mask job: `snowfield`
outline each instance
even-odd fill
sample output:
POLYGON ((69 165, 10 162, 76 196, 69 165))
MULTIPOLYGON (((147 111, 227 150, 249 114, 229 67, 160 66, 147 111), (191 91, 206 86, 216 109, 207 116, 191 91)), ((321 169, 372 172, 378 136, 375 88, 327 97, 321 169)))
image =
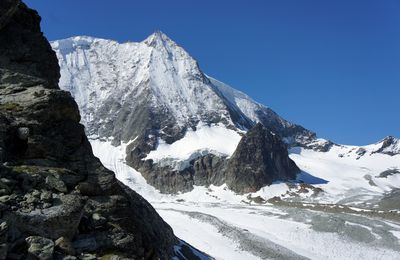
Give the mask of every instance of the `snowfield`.
POLYGON ((163 160, 189 163, 191 160, 209 153, 222 156, 231 156, 235 150, 241 138, 241 136, 235 131, 227 128, 220 124, 212 125, 208 126, 200 122, 197 126, 195 131, 191 129, 188 130, 183 138, 171 144, 166 144, 160 137, 158 140, 158 144, 157 148, 149 153, 145 159, 152 159, 156 164, 163 160))
POLYGON ((298 177, 317 182, 315 186, 322 188, 326 192, 317 198, 303 196, 302 200, 315 206, 315 210, 309 208, 293 207, 289 205, 256 204, 250 200, 248 196, 255 197, 260 196, 266 199, 285 194, 291 189, 287 183, 276 183, 253 194, 237 195, 224 186, 197 187, 191 192, 175 195, 161 194, 146 182, 140 173, 127 166, 124 162, 126 143, 116 148, 107 141, 91 140, 94 154, 100 158, 104 165, 115 172, 118 179, 147 199, 164 219, 173 228, 176 235, 195 247, 217 259, 390 259, 398 259, 400 252, 400 223, 393 220, 361 214, 366 206, 375 198, 383 196, 387 190, 399 185, 399 174, 390 175, 386 178, 377 177, 385 168, 400 167, 400 155, 392 156, 376 154, 358 160, 354 158, 337 156, 348 148, 342 148, 325 153, 297 148, 291 151, 291 157, 305 173, 298 177), (342 203, 352 205, 352 212, 334 212, 317 210, 318 204, 327 202, 342 203), (370 175, 372 179, 365 178, 365 175, 370 175), (370 180, 378 185, 371 185, 370 180))
POLYGON ((367 198, 382 195, 386 192, 390 192, 391 190, 400 188, 400 174, 395 174, 385 177, 381 177, 380 174, 389 169, 400 169, 400 155, 391 156, 383 154, 377 153, 372 154, 368 153, 358 158, 357 154, 351 153, 354 147, 342 146, 333 146, 329 152, 318 152, 306 149, 295 148, 290 150, 290 158, 295 161, 301 170, 313 176, 326 180, 326 183, 320 184, 314 184, 315 187, 320 187, 325 191, 325 195, 319 199, 321 202, 334 203, 364 202, 368 204, 367 198))

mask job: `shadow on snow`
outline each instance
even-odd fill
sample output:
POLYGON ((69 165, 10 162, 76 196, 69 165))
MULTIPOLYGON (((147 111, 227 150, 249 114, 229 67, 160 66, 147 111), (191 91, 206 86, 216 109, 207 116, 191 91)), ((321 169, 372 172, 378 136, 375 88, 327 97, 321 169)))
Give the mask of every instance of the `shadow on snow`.
POLYGON ((329 181, 326 180, 312 175, 304 171, 301 171, 297 176, 296 180, 293 181, 296 183, 314 184, 327 184, 329 181))

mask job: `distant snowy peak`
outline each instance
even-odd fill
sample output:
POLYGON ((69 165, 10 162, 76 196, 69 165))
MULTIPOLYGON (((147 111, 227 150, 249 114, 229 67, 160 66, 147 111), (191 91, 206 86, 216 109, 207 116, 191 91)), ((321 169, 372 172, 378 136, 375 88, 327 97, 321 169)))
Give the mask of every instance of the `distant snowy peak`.
POLYGON ((199 123, 224 125, 228 128, 240 131, 249 129, 258 122, 278 133, 290 143, 301 143, 308 142, 316 137, 314 133, 298 125, 293 124, 285 120, 269 108, 259 104, 243 93, 232 88, 225 84, 205 75, 194 58, 162 32, 157 31, 141 42, 119 43, 115 41, 83 36, 79 36, 52 42, 52 46, 58 57, 61 70, 60 88, 70 91, 75 98, 81 111, 82 122, 86 127, 88 134, 104 137, 112 137, 118 141, 130 141, 139 135, 150 134, 157 136, 170 143, 183 137, 187 129, 195 129, 199 123))
POLYGON ((376 146, 379 148, 373 152, 376 153, 381 153, 391 155, 395 155, 400 154, 400 139, 396 138, 392 136, 388 136, 376 144, 376 146))
POLYGON ((319 138, 305 145, 305 148, 320 152, 327 152, 334 148, 337 152, 339 157, 354 157, 355 159, 359 159, 365 156, 370 156, 376 154, 383 154, 387 155, 392 156, 400 155, 400 139, 396 138, 392 136, 388 136, 380 141, 370 145, 360 146, 344 145, 336 144, 328 140, 323 139, 319 138))
POLYGON ((141 43, 147 45, 151 50, 151 56, 149 60, 151 66, 160 63, 173 70, 168 72, 180 75, 186 77, 195 77, 204 81, 205 77, 201 71, 196 60, 187 53, 183 48, 178 45, 171 39, 166 35, 160 31, 156 31, 156 32, 152 34, 141 43))
POLYGON ((174 42, 174 41, 161 31, 156 31, 143 41, 143 43, 147 44, 149 46, 156 48, 163 48, 172 49, 179 46, 174 42))

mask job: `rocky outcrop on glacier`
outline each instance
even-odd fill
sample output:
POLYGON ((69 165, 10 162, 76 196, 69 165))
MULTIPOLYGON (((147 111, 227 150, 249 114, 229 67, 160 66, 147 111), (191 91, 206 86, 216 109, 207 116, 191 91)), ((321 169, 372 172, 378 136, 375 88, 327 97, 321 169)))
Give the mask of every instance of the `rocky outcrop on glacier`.
POLYGON ((171 229, 142 197, 119 182, 111 171, 107 170, 93 154, 80 119, 78 107, 69 93, 58 89, 59 69, 55 55, 49 44, 40 31, 40 18, 36 11, 30 9, 19 0, 5 0, 0 3, 0 176, 0 259, 94 259, 105 257, 109 259, 170 259, 175 255, 174 246, 180 244, 171 229))
POLYGON ((279 136, 265 128, 259 123, 246 133, 238 145, 236 151, 229 160, 225 175, 225 181, 230 189, 240 193, 255 192, 264 186, 272 184, 275 181, 284 181, 296 179, 296 174, 300 172, 294 161, 289 158, 287 150, 287 145, 283 143, 279 136))
POLYGON ((152 159, 146 159, 140 156, 140 151, 136 146, 128 155, 127 160, 128 164, 140 171, 148 183, 165 193, 176 193, 182 191, 188 191, 192 190, 194 185, 199 186, 220 185, 226 183, 230 189, 240 194, 257 191, 264 186, 271 184, 275 181, 286 181, 295 179, 297 174, 300 170, 293 161, 288 157, 287 144, 282 141, 280 137, 264 127, 261 123, 258 123, 244 135, 237 146, 235 151, 231 157, 215 155, 211 153, 205 155, 201 155, 189 161, 187 166, 183 168, 177 168, 170 164, 163 165, 158 163, 154 163, 152 159))

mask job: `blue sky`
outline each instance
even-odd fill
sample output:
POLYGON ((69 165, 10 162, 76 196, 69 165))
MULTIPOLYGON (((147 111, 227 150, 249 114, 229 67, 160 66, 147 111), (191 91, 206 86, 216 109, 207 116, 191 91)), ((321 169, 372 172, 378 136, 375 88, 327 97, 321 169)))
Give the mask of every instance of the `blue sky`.
POLYGON ((268 106, 287 119, 317 132, 318 136, 330 139, 336 142, 361 145, 375 142, 387 135, 400 136, 400 1, 394 0, 371 1, 367 0, 337 0, 333 1, 313 0, 278 0, 274 1, 260 0, 243 1, 236 0, 222 1, 169 0, 138 1, 122 0, 115 1, 103 0, 90 1, 74 0, 24 0, 28 5, 38 10, 42 17, 42 29, 50 41, 77 35, 87 35, 123 41, 140 41, 156 30, 163 31, 196 58, 204 72, 246 93, 259 102, 268 106))

